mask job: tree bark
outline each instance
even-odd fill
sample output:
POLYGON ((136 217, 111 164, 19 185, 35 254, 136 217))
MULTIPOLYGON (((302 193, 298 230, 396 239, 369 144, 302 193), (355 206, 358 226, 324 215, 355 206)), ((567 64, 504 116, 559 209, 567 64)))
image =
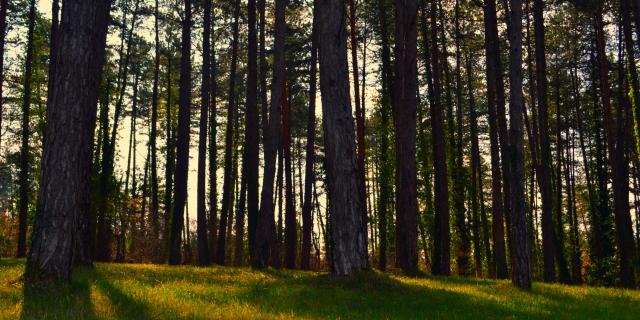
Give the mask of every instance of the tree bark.
POLYGON ((36 217, 31 249, 27 262, 25 278, 28 286, 33 285, 42 280, 56 279, 70 281, 77 221, 82 212, 89 209, 89 199, 91 143, 90 137, 97 106, 99 87, 105 53, 106 36, 109 19, 110 1, 92 1, 64 0, 59 38, 53 49, 57 52, 54 64, 56 65, 50 103, 47 112, 46 136, 44 141, 39 201, 40 214, 36 217))
POLYGON ((320 49, 320 81, 324 121, 325 147, 330 204, 329 209, 331 240, 331 274, 335 276, 350 276, 367 267, 365 236, 363 232, 362 209, 363 204, 361 197, 350 197, 358 192, 358 170, 356 160, 355 136, 349 90, 344 2, 336 0, 319 0, 319 35, 318 40, 320 49))
POLYGON ((5 43, 7 24, 7 11, 9 0, 1 0, 0 3, 0 146, 1 148, 2 134, 2 127, 4 104, 3 87, 4 81, 4 61, 5 43))
MULTIPOLYGON (((157 134, 159 87, 160 59, 159 22, 159 8, 158 0, 155 0, 154 13, 154 37, 155 49, 152 96, 151 116, 150 147, 150 170, 151 198, 150 209, 151 231, 151 238, 154 244, 159 240, 160 233, 159 210, 158 182, 157 159, 157 134)), ((152 255, 153 260, 157 259, 158 253, 155 246, 152 255)))
POLYGON ((525 210, 525 202, 524 185, 525 181, 524 162, 524 129, 523 121, 524 99, 522 85, 523 76, 522 63, 522 0, 510 0, 511 7, 510 14, 510 61, 509 68, 510 98, 510 120, 511 164, 513 168, 510 172, 511 184, 511 197, 512 217, 511 221, 512 243, 512 283, 518 287, 526 289, 531 289, 531 267, 528 229, 525 210))
POLYGON ((416 274, 418 270, 417 237, 417 205, 416 166, 416 144, 417 82, 417 0, 396 0, 395 4, 396 10, 395 49, 394 49, 396 69, 394 85, 394 101, 393 106, 396 137, 396 199, 397 206, 396 217, 396 262, 404 272, 410 275, 416 274))

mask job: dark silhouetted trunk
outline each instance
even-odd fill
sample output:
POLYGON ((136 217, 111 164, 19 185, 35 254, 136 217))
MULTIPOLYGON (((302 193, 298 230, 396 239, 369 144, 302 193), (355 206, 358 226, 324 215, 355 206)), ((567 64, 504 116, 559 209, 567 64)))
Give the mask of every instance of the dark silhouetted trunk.
MULTIPOLYGON (((7 24, 7 11, 9 0, 1 0, 0 3, 0 67, 0 146, 1 148, 2 132, 3 111, 4 99, 3 93, 4 73, 4 61, 5 43, 7 24)), ((57 0, 54 1, 57 3, 57 0)))
POLYGON ((534 0, 533 7, 535 46, 537 100, 539 104, 539 118, 538 116, 540 151, 540 164, 536 171, 537 173, 542 203, 542 218, 543 260, 544 266, 543 279, 547 282, 551 282, 555 280, 555 253, 556 249, 554 243, 555 235, 552 214, 553 206, 552 199, 551 174, 550 170, 551 156, 549 139, 547 97, 547 88, 546 67, 544 25, 543 12, 543 4, 542 0, 534 0))
POLYGON ((104 59, 107 28, 109 20, 110 1, 91 1, 64 0, 59 37, 54 49, 57 53, 53 62, 56 66, 47 114, 46 135, 43 147, 43 152, 39 202, 40 213, 36 217, 31 250, 28 259, 25 277, 27 285, 47 279, 70 280, 76 230, 76 221, 85 210, 89 210, 89 191, 91 168, 91 130, 93 129, 98 99, 100 81, 104 59))
POLYGON ((247 195, 247 205, 249 248, 252 254, 252 246, 254 238, 259 207, 258 189, 259 159, 259 125, 258 121, 259 113, 257 105, 257 49, 256 26, 256 0, 248 0, 248 59, 247 82, 246 112, 245 133, 245 140, 243 166, 246 168, 242 178, 246 181, 247 195))
POLYGON ((225 264, 226 243, 226 235, 225 231, 233 209, 232 200, 235 181, 233 171, 233 154, 234 126, 236 115, 236 99, 235 95, 236 83, 236 75, 238 48, 240 0, 236 0, 235 4, 234 15, 231 65, 230 70, 229 89, 227 117, 227 124, 225 140, 225 159, 224 176, 222 206, 218 234, 216 253, 216 263, 223 265, 225 264))
POLYGON ((297 228, 296 215, 294 201, 292 173, 291 145, 290 110, 287 85, 285 81, 283 92, 282 131, 282 148, 284 164, 285 182, 285 230, 284 239, 285 251, 284 266, 289 269, 295 269, 297 236, 297 228))
POLYGON ((434 99, 431 110, 432 133, 435 174, 434 184, 435 192, 435 200, 434 247, 432 273, 438 275, 450 275, 450 240, 449 215, 448 186, 444 134, 443 113, 441 99, 440 64, 439 50, 437 43, 437 5, 436 0, 431 0, 430 16, 431 20, 431 58, 433 79, 434 99))
POLYGON ((524 123, 523 119, 524 103, 522 84, 523 79, 522 60, 522 0, 510 0, 510 30, 509 34, 510 46, 509 80, 510 86, 510 106, 509 110, 510 120, 511 163, 513 167, 510 172, 511 186, 511 199, 512 215, 511 220, 512 244, 512 283, 521 288, 530 289, 532 279, 528 230, 525 208, 525 196, 524 139, 524 123))
POLYGON ((197 194, 197 233, 198 239, 197 243, 198 257, 198 263, 201 265, 208 265, 210 256, 208 244, 207 229, 206 188, 206 164, 208 119, 209 115, 211 73, 210 59, 211 55, 210 51, 211 29, 211 1, 204 0, 203 33, 203 49, 202 56, 203 60, 202 71, 201 96, 201 102, 199 128, 198 163, 197 194))
POLYGON ((29 150, 30 128, 30 109, 32 90, 33 56, 34 29, 35 27, 35 0, 31 0, 28 18, 28 30, 23 91, 22 112, 21 135, 20 161, 19 186, 18 217, 19 222, 18 226, 17 257, 26 257, 27 218, 29 209, 29 195, 30 191, 29 180, 29 171, 30 161, 29 150))
POLYGON ((173 202, 172 215, 169 264, 173 265, 177 265, 181 263, 181 254, 182 234, 184 222, 184 213, 187 195, 188 164, 189 160, 190 120, 191 94, 191 23, 192 23, 191 0, 185 0, 184 13, 182 24, 181 66, 180 77, 180 83, 177 142, 174 196, 173 202))
MULTIPOLYGON (((150 209, 151 237, 152 243, 158 243, 160 231, 158 184, 157 155, 157 134, 159 87, 160 59, 159 20, 159 8, 158 0, 155 0, 154 15, 154 19, 155 51, 152 95, 151 116, 151 128, 149 140, 150 146, 150 170, 151 198, 150 209)), ((157 259, 158 252, 153 246, 153 259, 157 259)))
POLYGON ((486 70, 487 78, 487 95, 489 115, 489 127, 492 181, 492 229, 494 256, 493 275, 501 279, 506 278, 507 274, 506 257, 504 239, 504 230, 503 215, 504 207, 502 189, 502 173, 500 169, 500 156, 498 131, 499 127, 497 122, 498 116, 497 105, 500 100, 498 97, 498 83, 503 78, 498 76, 499 69, 496 64, 500 54, 498 44, 497 46, 498 36, 495 0, 485 0, 484 5, 485 45, 487 64, 486 70))
POLYGON ((394 86, 394 120, 396 136, 396 153, 397 157, 396 168, 396 263, 406 273, 412 275, 416 274, 418 270, 417 235, 417 215, 416 156, 416 140, 417 86, 417 0, 411 0, 405 1, 399 0, 395 2, 396 12, 396 22, 395 33, 396 42, 394 51, 396 67, 394 86))
MULTIPOLYGON (((252 260, 252 267, 263 268, 270 264, 273 265, 275 261, 279 261, 279 245, 276 239, 276 231, 274 219, 274 186, 276 158, 278 149, 280 145, 281 104, 283 96, 283 88, 285 76, 285 57, 284 53, 286 24, 285 19, 286 0, 276 0, 273 68, 273 75, 271 85, 271 97, 269 119, 264 131, 264 163, 263 180, 260 205, 254 245, 254 256, 252 260)), ((261 51, 261 61, 265 52, 261 51)), ((263 72, 261 78, 265 77, 263 72)), ((264 12, 263 7, 260 12, 264 12)), ((263 22, 261 17, 261 27, 263 22)), ((263 37, 261 33, 261 43, 263 37)), ((265 120, 263 115, 263 124, 265 120)), ((263 94, 263 98, 267 95, 263 94)))
POLYGON ((313 226, 312 207, 312 191, 315 180, 314 165, 315 159, 314 146, 315 148, 316 106, 317 78, 317 56, 318 50, 317 46, 318 18, 317 6, 318 0, 314 0, 313 17, 310 71, 309 96, 309 105, 307 113, 307 133, 306 150, 305 173, 304 199, 302 211, 303 228, 302 233, 301 269, 306 270, 310 269, 310 256, 313 226))

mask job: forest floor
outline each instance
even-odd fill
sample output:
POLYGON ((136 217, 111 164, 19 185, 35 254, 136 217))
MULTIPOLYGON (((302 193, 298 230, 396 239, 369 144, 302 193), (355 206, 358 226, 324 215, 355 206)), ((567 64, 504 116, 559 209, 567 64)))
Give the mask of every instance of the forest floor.
POLYGON ((297 319, 301 318, 384 319, 640 319, 640 291, 535 283, 532 292, 524 292, 514 288, 510 282, 469 278, 424 276, 412 278, 375 272, 363 274, 353 279, 332 279, 325 273, 268 270, 256 271, 246 268, 150 265, 138 264, 96 264, 94 268, 80 270, 75 273, 71 285, 24 292, 21 279, 24 268, 24 260, 0 259, 0 319, 230 319, 297 319))

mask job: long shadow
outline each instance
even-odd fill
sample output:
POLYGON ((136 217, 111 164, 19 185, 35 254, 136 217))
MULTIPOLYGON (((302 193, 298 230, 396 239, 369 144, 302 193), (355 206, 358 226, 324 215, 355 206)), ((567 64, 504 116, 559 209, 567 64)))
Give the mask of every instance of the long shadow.
POLYGON ((61 283, 50 283, 36 288, 23 286, 23 291, 24 297, 20 319, 91 319, 95 318, 90 296, 91 284, 88 278, 82 277, 75 277, 71 284, 61 283))
MULTIPOLYGON (((504 284, 480 280, 481 286, 467 289, 459 287, 455 290, 455 285, 476 284, 476 280, 453 278, 444 279, 427 277, 440 283, 435 287, 427 286, 423 284, 406 283, 384 274, 376 273, 366 273, 351 279, 333 279, 326 275, 309 274, 301 277, 290 273, 271 270, 261 271, 275 278, 275 282, 253 284, 235 298, 256 307, 265 313, 275 315, 294 315, 302 317, 319 318, 414 319, 434 318, 449 319, 504 319, 597 318, 626 317, 631 318, 640 313, 630 310, 614 313, 595 302, 586 312, 574 313, 579 307, 589 303, 581 302, 582 298, 570 295, 562 295, 557 302, 552 298, 546 298, 546 303, 538 304, 547 292, 534 289, 531 293, 512 289, 513 297, 508 293, 497 294, 490 292, 504 284), (571 309, 562 309, 564 306, 576 306, 571 309)), ((633 305, 617 299, 610 307, 633 305)))
POLYGON ((105 294, 110 301, 115 313, 115 317, 118 319, 151 319, 155 318, 150 314, 150 308, 147 304, 136 299, 108 280, 104 278, 99 271, 94 272, 95 286, 104 294, 105 294))

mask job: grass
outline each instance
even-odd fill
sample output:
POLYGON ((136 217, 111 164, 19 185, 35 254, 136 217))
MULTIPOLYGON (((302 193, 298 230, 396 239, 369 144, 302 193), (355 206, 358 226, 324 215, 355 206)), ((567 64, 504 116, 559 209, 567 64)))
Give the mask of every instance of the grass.
POLYGON ((479 279, 428 277, 410 278, 373 272, 360 275, 353 279, 330 279, 326 273, 269 270, 255 271, 245 268, 205 267, 128 264, 96 264, 94 268, 76 271, 71 285, 45 289, 24 293, 21 278, 24 268, 24 260, 0 260, 0 319, 244 319, 313 319, 317 318, 366 319, 640 319, 640 291, 535 283, 532 292, 521 291, 511 286, 509 282, 479 279))

